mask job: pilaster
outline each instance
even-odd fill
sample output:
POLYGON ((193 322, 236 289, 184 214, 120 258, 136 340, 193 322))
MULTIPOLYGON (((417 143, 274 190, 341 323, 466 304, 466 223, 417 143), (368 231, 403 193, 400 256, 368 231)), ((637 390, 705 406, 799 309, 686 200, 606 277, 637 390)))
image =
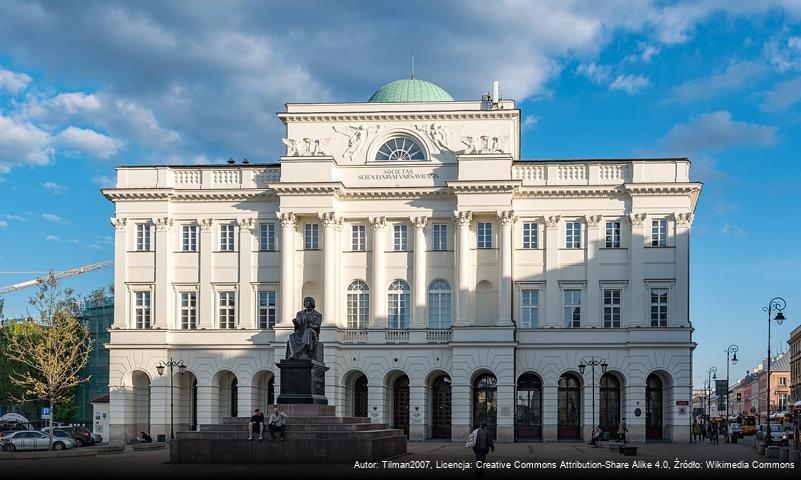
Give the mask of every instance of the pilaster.
POLYGON ((338 222, 338 218, 334 212, 327 212, 319 214, 320 219, 322 220, 324 232, 323 241, 323 301, 320 310, 323 316, 323 322, 327 325, 336 325, 337 319, 335 304, 336 300, 336 286, 335 282, 336 274, 336 258, 340 254, 336 251, 335 228, 338 222))
POLYGON ((372 282, 371 289, 373 293, 371 296, 373 306, 372 317, 369 323, 369 327, 374 328, 386 328, 387 324, 386 295, 385 268, 385 241, 386 217, 373 217, 369 219, 373 226, 372 263, 372 282))
POLYGON ((238 220, 239 228, 239 284, 240 282, 238 313, 239 317, 238 322, 239 327, 251 329, 256 328, 256 316, 254 312, 254 308, 255 304, 252 273, 254 264, 253 257, 253 231, 256 223, 254 218, 246 218, 238 220))
POLYGON ((501 264, 499 274, 498 318, 497 325, 502 326, 508 326, 512 325, 512 271, 513 266, 512 257, 513 247, 512 242, 513 238, 512 233, 512 228, 517 219, 512 210, 497 212, 501 226, 500 247, 501 264))
POLYGON ((414 314, 412 320, 412 328, 424 328, 426 325, 426 292, 427 288, 426 267, 426 252, 425 229, 428 221, 428 217, 411 217, 411 222, 414 229, 414 285, 413 290, 414 314))
POLYGON ((198 312, 197 321, 197 329, 213 329, 215 326, 215 301, 211 282, 213 265, 213 220, 209 218, 207 219, 199 219, 200 228, 199 263, 199 291, 197 303, 198 312))
POLYGON ((675 315, 671 316, 670 320, 672 325, 689 325, 690 321, 688 308, 689 304, 689 293, 690 231, 694 215, 691 213, 674 213, 675 234, 676 285, 674 291, 675 297, 673 303, 675 310, 675 315))
POLYGON ((458 228, 456 256, 457 274, 457 306, 455 326, 465 326, 469 324, 469 313, 470 271, 469 267, 470 253, 470 226, 472 219, 472 211, 456 211, 454 215, 458 228))
POLYGON ((629 319, 628 325, 633 326, 639 325, 644 326, 649 326, 650 322, 645 317, 644 253, 644 250, 646 241, 644 224, 647 217, 646 213, 630 213, 627 217, 630 232, 629 265, 630 293, 629 303, 630 307, 627 311, 627 315, 629 319))
POLYGON ((281 303, 279 307, 279 317, 276 323, 286 327, 291 327, 292 315, 293 314, 292 307, 295 303, 295 283, 294 279, 295 261, 295 249, 294 244, 297 219, 293 212, 280 212, 278 216, 282 226, 281 245, 281 280, 280 293, 281 303))
POLYGON ((110 220, 115 229, 114 242, 115 263, 114 276, 114 286, 116 294, 114 296, 114 311, 113 328, 126 328, 126 313, 130 311, 128 303, 129 297, 125 284, 127 268, 127 218, 113 217, 110 220))
POLYGON ((585 215, 586 233, 585 251, 586 261, 586 275, 587 283, 586 296, 587 300, 586 307, 586 316, 583 320, 585 325, 589 327, 603 327, 603 323, 600 310, 601 296, 599 281, 600 270, 599 263, 599 252, 602 241, 602 230, 601 226, 602 218, 600 215, 585 215))
POLYGON ((546 282, 545 289, 545 316, 542 322, 543 327, 556 327, 558 328, 562 326, 561 315, 561 302, 559 296, 558 278, 559 236, 560 216, 549 216, 545 218, 545 278, 546 282))

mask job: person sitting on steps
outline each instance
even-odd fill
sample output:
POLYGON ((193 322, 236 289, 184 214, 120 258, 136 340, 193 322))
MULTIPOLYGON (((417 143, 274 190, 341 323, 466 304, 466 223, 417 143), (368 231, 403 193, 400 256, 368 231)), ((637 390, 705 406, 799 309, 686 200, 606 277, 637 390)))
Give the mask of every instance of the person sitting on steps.
POLYGON ((252 440, 253 436, 254 430, 258 432, 258 440, 263 440, 264 422, 264 414, 258 408, 254 410, 254 415, 250 419, 248 423, 248 427, 249 435, 248 440, 252 440))
POLYGON ((285 413, 281 412, 277 406, 272 410, 273 411, 268 420, 267 428, 271 436, 271 440, 275 440, 275 431, 279 431, 281 434, 281 440, 284 441, 285 439, 285 423, 287 416, 285 413))

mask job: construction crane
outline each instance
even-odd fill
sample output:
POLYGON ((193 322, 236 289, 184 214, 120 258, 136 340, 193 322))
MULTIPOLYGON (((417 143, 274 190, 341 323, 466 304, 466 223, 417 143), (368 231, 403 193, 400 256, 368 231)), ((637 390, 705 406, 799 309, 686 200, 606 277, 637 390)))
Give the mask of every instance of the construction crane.
MULTIPOLYGON (((115 261, 111 260, 105 261, 88 265, 77 268, 54 273, 55 278, 58 279, 66 278, 85 273, 105 268, 113 265, 115 261)), ((48 277, 45 276, 4 287, 0 287, 0 295, 16 291, 36 285, 41 281, 45 281, 48 277)), ((0 272, 1 273, 11 273, 9 272, 0 272)))

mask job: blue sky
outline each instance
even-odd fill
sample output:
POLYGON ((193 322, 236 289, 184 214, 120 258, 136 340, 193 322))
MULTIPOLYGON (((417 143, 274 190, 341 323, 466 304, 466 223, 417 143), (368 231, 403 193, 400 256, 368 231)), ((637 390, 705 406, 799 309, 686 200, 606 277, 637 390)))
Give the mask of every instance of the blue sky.
MULTIPOLYGON (((692 177, 705 183, 693 226, 691 277, 691 319, 696 329, 695 378, 699 384, 711 364, 725 371, 725 348, 732 342, 741 347, 733 378, 758 362, 766 353, 766 318, 761 309, 776 294, 786 298, 788 323, 774 329, 773 349, 785 348, 789 331, 801 321, 801 257, 799 250, 801 194, 801 5, 798 1, 582 2, 487 2, 357 2, 135 2, 9 2, 0 3, 0 271, 60 270, 112 258, 112 206, 98 192, 112 181, 116 164, 221 162, 230 156, 261 162, 274 162, 281 149, 281 123, 274 117, 285 102, 363 101, 384 83, 409 75, 409 55, 414 52, 417 77, 435 82, 459 99, 476 99, 498 78, 503 96, 518 100, 524 116, 522 158, 689 156, 693 162, 692 177)), ((83 293, 113 281, 111 268, 64 281, 83 293)), ((29 291, 6 296, 6 315, 23 314, 29 291)), ((28 279, 28 274, 0 274, 0 285, 28 279)))

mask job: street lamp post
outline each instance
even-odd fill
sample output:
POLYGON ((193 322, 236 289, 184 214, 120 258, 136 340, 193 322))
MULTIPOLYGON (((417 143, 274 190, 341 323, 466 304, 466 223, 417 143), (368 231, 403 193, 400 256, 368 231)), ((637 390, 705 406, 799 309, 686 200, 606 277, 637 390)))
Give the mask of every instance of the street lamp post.
POLYGON ((708 374, 708 379, 707 383, 709 387, 707 401, 707 421, 711 420, 711 401, 712 385, 711 381, 717 379, 716 376, 717 368, 713 366, 709 368, 707 372, 708 374))
POLYGON ((593 356, 588 360, 582 359, 578 367, 581 374, 583 375, 587 366, 590 366, 592 371, 592 427, 593 431, 596 427, 595 414, 595 367, 600 365, 603 373, 606 373, 608 366, 606 360, 602 358, 598 360, 593 356))
POLYGON ((732 344, 727 349, 727 362, 726 379, 727 383, 726 398, 726 424, 728 432, 729 412, 729 396, 730 380, 729 369, 730 365, 736 365, 737 361, 736 353, 739 349, 738 345, 732 344), (729 357, 733 354, 733 357, 729 357))
POLYGON ((771 322, 773 310, 777 312, 773 318, 777 324, 781 325, 785 318, 782 312, 786 306, 785 300, 780 297, 774 297, 765 308, 763 306, 763 311, 767 312, 768 326, 768 345, 767 368, 767 397, 766 401, 767 413, 766 426, 765 447, 769 446, 772 440, 771 435, 770 422, 771 406, 770 408, 771 388, 770 379, 771 375, 771 322))
POLYGON ((176 361, 175 362, 171 357, 167 362, 161 361, 156 368, 160 377, 163 375, 165 367, 169 367, 170 383, 170 428, 171 426, 170 437, 171 440, 175 438, 174 433, 174 405, 173 382, 173 371, 174 367, 178 367, 180 375, 184 375, 186 367, 182 360, 176 361))

